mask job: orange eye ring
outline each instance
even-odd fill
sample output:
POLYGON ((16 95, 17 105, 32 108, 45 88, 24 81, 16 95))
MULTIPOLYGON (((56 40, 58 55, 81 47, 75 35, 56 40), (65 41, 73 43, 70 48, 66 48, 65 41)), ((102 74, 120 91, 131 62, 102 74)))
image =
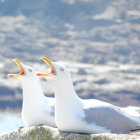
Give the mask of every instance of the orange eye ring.
POLYGON ((64 71, 64 69, 62 68, 59 69, 62 71, 64 71))
POLYGON ((27 70, 30 72, 32 72, 32 69, 27 70))

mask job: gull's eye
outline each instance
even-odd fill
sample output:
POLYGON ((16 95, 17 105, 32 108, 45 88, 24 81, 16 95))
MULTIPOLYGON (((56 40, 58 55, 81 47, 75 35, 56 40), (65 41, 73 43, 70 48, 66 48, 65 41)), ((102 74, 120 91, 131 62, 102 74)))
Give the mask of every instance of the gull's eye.
POLYGON ((60 71, 64 71, 64 69, 62 68, 60 68, 60 71))
POLYGON ((29 72, 32 72, 32 69, 29 69, 29 72))

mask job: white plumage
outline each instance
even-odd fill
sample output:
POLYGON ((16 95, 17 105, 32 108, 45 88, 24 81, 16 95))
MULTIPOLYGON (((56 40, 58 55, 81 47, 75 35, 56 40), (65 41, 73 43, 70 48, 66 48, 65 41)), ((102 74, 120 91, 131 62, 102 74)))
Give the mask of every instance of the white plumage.
POLYGON ((18 60, 16 59, 14 59, 14 60, 19 68, 20 69, 20 73, 18 74, 10 74, 7 76, 12 77, 17 77, 19 80, 21 84, 23 92, 23 96, 22 115, 22 119, 25 125, 28 126, 35 126, 43 124, 46 125, 54 127, 56 127, 55 121, 54 118, 54 107, 55 103, 54 98, 51 98, 44 96, 39 81, 38 77, 36 75, 36 70, 29 66, 25 65, 18 60))
POLYGON ((47 80, 47 81, 51 86, 55 94, 56 105, 55 110, 55 118, 56 124, 60 130, 69 132, 84 133, 104 133, 108 132, 115 133, 127 133, 133 130, 140 129, 140 118, 133 116, 126 112, 126 110, 108 103, 93 99, 87 100, 80 99, 77 95, 74 89, 70 73, 64 66, 62 66, 50 61, 48 58, 42 57, 41 59, 45 61, 51 68, 51 73, 42 73, 44 74, 39 73, 36 75, 41 76, 46 76, 47 80))

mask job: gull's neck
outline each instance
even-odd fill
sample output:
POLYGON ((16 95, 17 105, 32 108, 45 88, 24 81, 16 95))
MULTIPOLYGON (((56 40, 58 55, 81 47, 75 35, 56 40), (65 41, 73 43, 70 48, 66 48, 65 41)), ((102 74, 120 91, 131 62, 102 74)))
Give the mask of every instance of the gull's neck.
POLYGON ((61 83, 56 86, 58 87, 54 89, 56 102, 56 107, 60 105, 61 106, 65 106, 69 107, 68 106, 72 109, 76 108, 75 109, 80 106, 81 106, 81 100, 77 95, 74 88, 72 81, 70 79, 69 83, 67 80, 67 82, 63 82, 63 84, 61 83))
POLYGON ((30 101, 29 102, 35 101, 39 102, 38 101, 43 99, 44 97, 41 87, 40 82, 39 84, 39 79, 36 77, 32 77, 27 79, 22 79, 21 84, 23 92, 23 104, 25 100, 26 101, 30 101))

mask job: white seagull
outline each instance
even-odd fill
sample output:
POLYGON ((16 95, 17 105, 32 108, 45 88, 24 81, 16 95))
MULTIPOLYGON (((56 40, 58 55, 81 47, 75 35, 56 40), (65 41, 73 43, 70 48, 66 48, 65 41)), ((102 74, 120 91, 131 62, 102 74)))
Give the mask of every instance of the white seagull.
POLYGON ((22 119, 26 127, 27 126, 35 126, 43 124, 46 125, 54 127, 56 127, 55 121, 54 118, 54 108, 55 102, 54 98, 51 98, 44 96, 42 91, 41 86, 39 82, 39 78, 36 75, 36 70, 29 66, 25 65, 22 63, 17 59, 13 59, 13 60, 17 65, 20 71, 20 73, 18 74, 8 74, 8 77, 15 77, 19 79, 22 87, 23 92, 23 96, 22 115, 22 119))
POLYGON ((132 116, 128 114, 121 108, 105 102, 94 99, 88 99, 84 100, 79 98, 76 93, 74 89, 71 77, 71 75, 67 68, 66 68, 55 63, 50 61, 48 58, 44 57, 40 58, 47 63, 51 69, 51 73, 37 73, 38 76, 46 76, 47 80, 47 81, 51 86, 55 94, 56 103, 55 110, 55 119, 57 127, 62 131, 80 133, 128 133, 131 131, 140 129, 140 118, 132 116))

